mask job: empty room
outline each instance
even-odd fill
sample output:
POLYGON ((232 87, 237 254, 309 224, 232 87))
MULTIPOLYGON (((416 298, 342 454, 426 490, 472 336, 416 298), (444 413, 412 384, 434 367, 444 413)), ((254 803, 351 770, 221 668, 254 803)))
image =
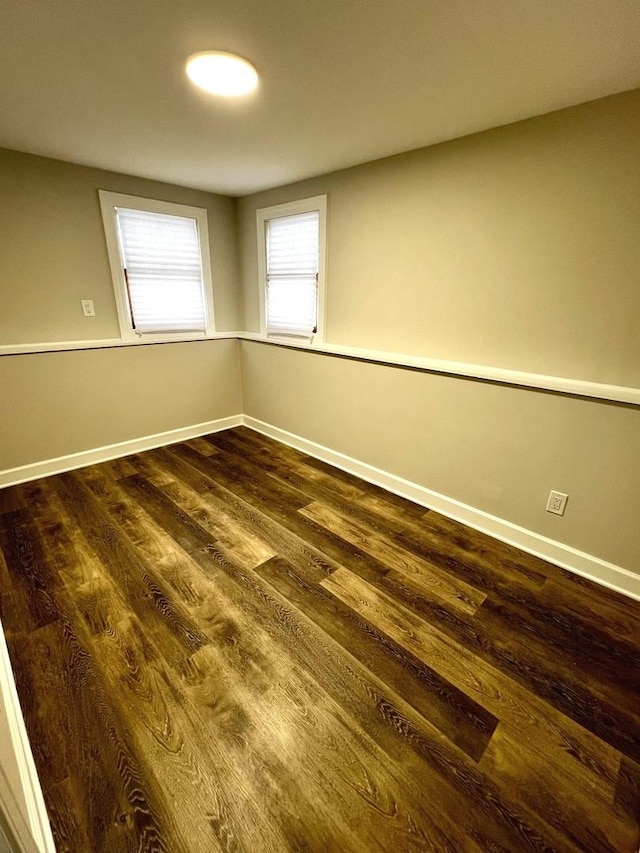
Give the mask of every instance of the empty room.
POLYGON ((0 19, 0 853, 410 853, 517 853, 523 851, 638 853, 640 845, 640 8, 636 0, 189 1, 4 0, 0 19))

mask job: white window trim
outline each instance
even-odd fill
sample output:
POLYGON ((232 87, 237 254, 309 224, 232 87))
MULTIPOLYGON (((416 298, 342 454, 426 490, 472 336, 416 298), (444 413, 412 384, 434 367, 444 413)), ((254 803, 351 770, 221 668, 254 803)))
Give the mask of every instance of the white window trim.
POLYGON ((326 229, 327 195, 313 197, 258 209, 256 213, 257 231, 258 271, 261 335, 270 339, 292 340, 308 340, 312 343, 320 343, 324 342, 325 324, 325 305, 326 229), (317 301, 317 332, 309 338, 305 335, 292 336, 274 333, 267 333, 266 310, 267 267, 266 258, 266 223, 271 219, 310 212, 319 211, 319 251, 317 301))
POLYGON ((180 204, 99 190, 99 196, 121 336, 122 341, 147 341, 152 342, 190 340, 207 337, 215 333, 213 294, 210 249, 208 231, 208 222, 206 209, 180 204), (127 297, 123 263, 117 234, 116 207, 121 207, 150 212, 191 218, 196 220, 200 247, 203 280, 206 323, 205 332, 154 332, 140 333, 133 328, 130 310, 127 297))

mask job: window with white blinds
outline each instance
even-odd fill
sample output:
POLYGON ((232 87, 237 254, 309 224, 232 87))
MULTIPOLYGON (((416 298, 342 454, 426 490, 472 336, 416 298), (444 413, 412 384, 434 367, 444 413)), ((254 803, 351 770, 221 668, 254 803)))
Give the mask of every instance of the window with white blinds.
POLYGON ((133 328, 142 333, 169 331, 205 331, 206 320, 198 229, 195 219, 124 208, 116 208, 119 235, 133 328))
POLYGON ((175 204, 139 199, 100 192, 111 262, 120 268, 113 271, 123 337, 164 334, 169 336, 207 333, 211 331, 211 301, 209 268, 202 243, 203 233, 206 241, 206 211, 175 204))
POLYGON ((310 335, 316 333, 319 241, 319 211, 312 211, 296 215, 271 219, 267 223, 267 332, 310 335))
POLYGON ((322 269, 325 197, 320 197, 258 210, 259 253, 261 260, 262 276, 263 330, 268 334, 290 335, 310 338, 319 332, 321 313, 322 269))

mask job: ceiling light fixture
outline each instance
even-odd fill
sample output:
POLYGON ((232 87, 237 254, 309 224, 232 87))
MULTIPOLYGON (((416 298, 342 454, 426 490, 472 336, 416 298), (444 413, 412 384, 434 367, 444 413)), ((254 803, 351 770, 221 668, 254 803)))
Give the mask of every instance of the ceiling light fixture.
POLYGON ((246 60, 234 54, 218 51, 203 51, 190 56, 186 63, 186 72, 191 81, 197 86, 210 93, 227 97, 242 96, 248 94, 256 88, 258 83, 258 76, 254 67, 246 60))

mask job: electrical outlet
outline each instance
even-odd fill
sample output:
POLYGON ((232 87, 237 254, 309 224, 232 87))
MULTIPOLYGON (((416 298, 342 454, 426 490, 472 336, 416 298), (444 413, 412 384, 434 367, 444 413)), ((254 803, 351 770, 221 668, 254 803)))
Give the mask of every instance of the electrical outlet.
POLYGON ((549 495, 545 511, 562 516, 564 514, 568 498, 569 495, 552 490, 549 495))
POLYGON ((81 302, 84 317, 96 317, 95 312, 93 300, 83 299, 81 302))

